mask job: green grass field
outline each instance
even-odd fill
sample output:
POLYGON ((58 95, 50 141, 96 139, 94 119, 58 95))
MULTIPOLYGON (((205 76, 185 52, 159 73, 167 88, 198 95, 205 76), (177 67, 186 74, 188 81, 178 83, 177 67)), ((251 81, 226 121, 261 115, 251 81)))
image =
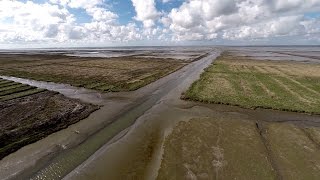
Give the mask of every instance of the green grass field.
POLYGON ((192 84, 183 97, 185 99, 221 104, 235 105, 247 108, 263 108, 310 113, 320 113, 320 64, 310 64, 287 61, 274 61, 247 59, 244 57, 233 56, 225 51, 214 63, 205 70, 200 79, 192 84))

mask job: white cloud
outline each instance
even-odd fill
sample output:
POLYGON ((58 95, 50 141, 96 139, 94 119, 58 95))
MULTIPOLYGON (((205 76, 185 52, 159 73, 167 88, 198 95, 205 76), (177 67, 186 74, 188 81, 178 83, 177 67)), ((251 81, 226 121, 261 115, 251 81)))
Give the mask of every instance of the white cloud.
POLYGON ((261 23, 259 23, 249 26, 242 26, 238 28, 230 29, 225 30, 223 36, 226 39, 236 40, 239 39, 251 39, 264 38, 280 36, 290 36, 302 34, 306 33, 306 28, 302 25, 301 20, 302 22, 302 17, 300 16, 288 16, 286 17, 282 17, 273 19, 269 21, 261 23))
POLYGON ((159 18, 160 14, 157 10, 155 6, 155 1, 153 0, 131 0, 135 9, 136 13, 135 19, 138 21, 141 21, 146 28, 150 28, 155 25, 155 21, 159 18))
POLYGON ((111 23, 115 21, 118 17, 119 16, 114 13, 110 11, 108 11, 103 8, 96 7, 92 7, 92 8, 87 9, 87 12, 91 17, 92 15, 93 21, 104 21, 106 23, 111 23))
MULTIPOLYGON (((162 40, 183 41, 239 41, 244 40, 247 42, 259 40, 267 41, 270 39, 289 37, 299 38, 303 42, 302 40, 320 42, 320 16, 307 17, 306 14, 320 12, 320 0, 215 0, 186 0, 178 7, 166 12, 156 9, 156 0, 131 0, 136 14, 133 18, 136 21, 124 24, 120 24, 119 19, 119 15, 112 11, 111 0, 47 0, 47 3, 36 3, 32 1, 0 0, 0 44, 17 43, 50 43, 63 42, 67 43, 72 42, 76 43, 99 42, 122 42, 142 40, 153 42, 162 40), (71 9, 82 9, 90 17, 89 22, 83 23, 77 22, 77 15, 71 13, 71 9), (138 24, 137 21, 142 22, 143 26, 138 24)), ((158 0, 158 2, 166 3, 171 2, 171 0, 158 0)))
POLYGON ((163 3, 167 3, 173 0, 162 0, 163 3))
POLYGON ((57 5, 46 4, 36 4, 30 1, 24 3, 16 1, 4 0, 0 2, 0 28, 2 31, 0 34, 0 41, 4 42, 7 41, 19 41, 23 40, 28 41, 42 41, 53 38, 57 37, 60 32, 61 27, 67 25, 72 26, 75 20, 73 15, 68 12, 65 8, 58 7, 57 5))
POLYGON ((72 8, 81 8, 86 9, 90 8, 95 7, 98 5, 99 5, 103 4, 103 0, 48 0, 53 4, 58 4, 62 6, 68 6, 72 8))
POLYGON ((305 22, 306 20, 303 15, 309 12, 320 12, 320 0, 312 0, 308 1, 302 0, 223 0, 186 0, 180 7, 172 9, 169 14, 161 18, 163 25, 171 30, 173 40, 211 40, 216 38, 225 39, 231 39, 235 40, 240 39, 250 39, 265 38, 283 36, 289 36, 299 34, 303 39, 303 35, 309 33, 308 29, 318 29, 313 25, 316 21, 311 21, 305 22))
POLYGON ((126 25, 120 25, 116 23, 118 15, 101 7, 101 0, 95 0, 91 1, 83 0, 79 1, 71 0, 50 0, 51 4, 47 3, 43 4, 38 4, 28 1, 24 3, 22 2, 7 0, 2 0, 0 3, 0 43, 8 42, 13 43, 26 42, 39 43, 70 42, 77 41, 90 42, 107 41, 111 42, 116 41, 118 42, 136 40, 141 39, 140 30, 135 24, 130 23, 126 25), (68 11, 67 7, 78 8, 85 9, 88 15, 92 17, 91 22, 80 24, 76 23, 76 20, 73 14, 68 11))

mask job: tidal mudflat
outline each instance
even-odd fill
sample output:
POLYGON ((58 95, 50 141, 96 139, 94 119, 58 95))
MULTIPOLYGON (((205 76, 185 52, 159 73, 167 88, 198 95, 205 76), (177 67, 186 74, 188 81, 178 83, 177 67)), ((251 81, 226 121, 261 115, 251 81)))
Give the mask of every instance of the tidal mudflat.
POLYGON ((302 54, 301 49, 293 52, 287 49, 277 50, 271 48, 274 53, 267 52, 261 48, 245 48, 245 52, 238 50, 225 51, 200 76, 183 95, 183 99, 192 100, 202 107, 209 107, 213 112, 219 109, 224 113, 215 112, 209 115, 204 114, 199 117, 188 118, 184 121, 178 121, 168 136, 164 139, 162 160, 158 173, 157 179, 317 179, 320 175, 320 135, 320 120, 319 116, 320 108, 320 91, 319 87, 320 73, 320 66, 316 57, 307 56, 312 59, 301 60, 302 55, 292 59, 288 56, 280 56, 275 58, 274 55, 283 51, 288 51, 292 54, 302 54))
MULTIPOLYGON (((198 53, 200 59, 184 60, 185 65, 177 71, 135 91, 125 92, 109 92, 101 96, 104 106, 90 115, 87 119, 82 120, 68 128, 57 132, 0 162, 0 177, 7 179, 27 178, 38 179, 74 179, 78 180, 95 179, 316 179, 319 175, 319 167, 320 117, 314 103, 319 102, 317 83, 309 79, 317 78, 318 69, 317 59, 299 61, 301 56, 291 59, 286 55, 278 55, 282 52, 292 52, 291 47, 275 48, 262 47, 258 48, 249 47, 241 48, 222 47, 204 55, 208 52, 198 53), (248 106, 230 103, 215 103, 204 100, 186 101, 180 98, 182 94, 185 98, 189 91, 206 76, 208 72, 219 75, 224 73, 226 75, 218 78, 208 78, 205 85, 198 89, 200 93, 207 92, 206 97, 216 96, 215 91, 226 93, 235 90, 234 99, 248 104, 248 106), (20 159, 31 159, 39 154, 50 158, 27 164, 17 163, 20 159), (226 80, 217 81, 225 76, 228 81, 234 77, 234 84, 227 86, 223 85, 226 80), (275 104, 280 108, 263 106, 258 104, 273 105, 271 100, 279 100, 275 104), (51 149, 57 145, 67 148, 56 152, 51 149), (218 72, 213 68, 217 65, 224 67, 218 72), (47 149, 57 153, 50 156, 46 153, 47 149), (264 86, 275 94, 270 97, 264 86), (244 88, 253 94, 243 94, 244 88), (205 70, 213 61, 213 65, 205 70), (239 85, 241 89, 233 89, 239 85), (237 85, 240 80, 245 82, 237 85), (271 58, 275 53, 277 58, 271 58), (246 97, 248 101, 240 100, 246 97), (272 89, 275 83, 277 88, 272 89), (254 77, 248 76, 250 72, 254 77), (285 56, 285 60, 279 57, 285 56), (38 151, 30 155, 28 153, 38 151), (222 52, 220 57, 215 59, 222 52)), ((168 52, 155 52, 151 53, 130 51, 130 58, 147 58, 151 61, 168 52)), ((303 54, 301 49, 297 48, 295 53, 303 54)), ((69 58, 79 58, 75 54, 69 58)), ((175 64, 177 59, 170 59, 175 64)), ((229 98, 230 94, 221 97, 229 98)))
POLYGON ((98 106, 82 103, 79 101, 67 98, 60 94, 50 91, 11 81, 0 79, 0 159, 24 146, 43 138, 52 133, 60 130, 72 124, 73 124, 86 117, 92 112, 98 109, 98 106))

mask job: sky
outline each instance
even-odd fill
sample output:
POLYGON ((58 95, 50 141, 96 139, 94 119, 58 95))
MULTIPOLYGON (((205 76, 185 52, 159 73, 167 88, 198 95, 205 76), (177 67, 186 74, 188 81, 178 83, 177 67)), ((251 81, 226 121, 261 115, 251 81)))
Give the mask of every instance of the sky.
POLYGON ((56 47, 124 46, 156 46, 179 45, 320 45, 320 0, 0 0, 0 48, 56 47))

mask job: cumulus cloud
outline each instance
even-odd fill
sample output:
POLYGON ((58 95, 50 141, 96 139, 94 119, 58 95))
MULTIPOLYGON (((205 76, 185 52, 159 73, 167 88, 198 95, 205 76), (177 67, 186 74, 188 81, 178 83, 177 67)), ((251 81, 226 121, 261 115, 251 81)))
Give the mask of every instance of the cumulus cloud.
POLYGON ((86 9, 90 8, 95 7, 98 5, 99 5, 103 4, 103 0, 89 0, 91 1, 87 0, 48 0, 53 4, 58 4, 62 6, 68 6, 72 8, 82 8, 86 9))
POLYGON ((317 14, 320 10, 320 0, 214 0, 186 0, 178 7, 169 10, 159 9, 163 6, 172 6, 167 4, 173 0, 158 0, 160 6, 156 6, 156 0, 131 0, 132 4, 130 4, 136 13, 130 22, 121 24, 119 20, 126 12, 119 14, 115 13, 112 8, 111 0, 48 0, 42 3, 35 3, 35 1, 0 0, 0 43, 41 42, 45 43, 60 42, 103 42, 121 42, 142 40, 177 41, 229 41, 240 41, 244 40, 247 42, 259 40, 266 40, 285 37, 293 37, 307 40, 311 39, 320 42, 320 16, 308 16, 308 14, 317 14), (80 9, 89 17, 88 22, 77 22, 77 14, 70 13, 80 9))
POLYGON ((75 20, 73 15, 68 12, 65 8, 58 7, 57 5, 43 4, 36 4, 30 1, 24 3, 16 1, 2 0, 4 1, 0 1, 0 19, 2 23, 0 27, 7 27, 5 28, 0 28, 3 30, 0 34, 0 41, 18 41, 22 40, 29 41, 42 41, 48 39, 57 37, 60 32, 61 26, 72 25, 75 20))
POLYGON ((306 29, 302 22, 302 17, 300 16, 288 16, 286 17, 282 17, 273 19, 266 22, 260 23, 255 24, 250 26, 246 25, 247 26, 242 26, 238 28, 228 29, 224 31, 223 36, 226 39, 236 40, 237 39, 253 39, 264 38, 280 36, 290 36, 302 34, 306 32, 306 29))
POLYGON ((133 5, 135 9, 136 13, 135 19, 142 22, 144 26, 144 27, 149 28, 155 25, 155 21, 159 18, 160 14, 157 10, 155 6, 155 0, 132 0, 133 5))
POLYGON ((0 3, 0 43, 11 42, 9 43, 30 42, 57 42, 80 41, 86 42, 89 41, 102 41, 115 42, 136 40, 141 38, 139 31, 135 24, 120 25, 116 23, 118 15, 102 7, 102 0, 94 0, 90 1, 84 0, 49 0, 50 3, 38 4, 31 1, 22 2, 7 0, 2 0, 0 3), (80 24, 76 23, 76 17, 69 12, 68 8, 80 8, 85 10, 88 15, 92 17, 91 22, 80 24))
POLYGON ((275 37, 280 36, 301 34, 301 35, 309 33, 308 29, 315 29, 313 24, 317 22, 311 21, 305 22, 304 14, 310 12, 316 12, 320 10, 320 0, 314 0, 307 1, 303 0, 226 0, 222 1, 218 0, 186 0, 180 7, 172 9, 168 15, 164 16, 161 20, 164 26, 168 27, 173 34, 173 40, 211 40, 216 38, 237 40, 238 39, 251 39, 275 37))

